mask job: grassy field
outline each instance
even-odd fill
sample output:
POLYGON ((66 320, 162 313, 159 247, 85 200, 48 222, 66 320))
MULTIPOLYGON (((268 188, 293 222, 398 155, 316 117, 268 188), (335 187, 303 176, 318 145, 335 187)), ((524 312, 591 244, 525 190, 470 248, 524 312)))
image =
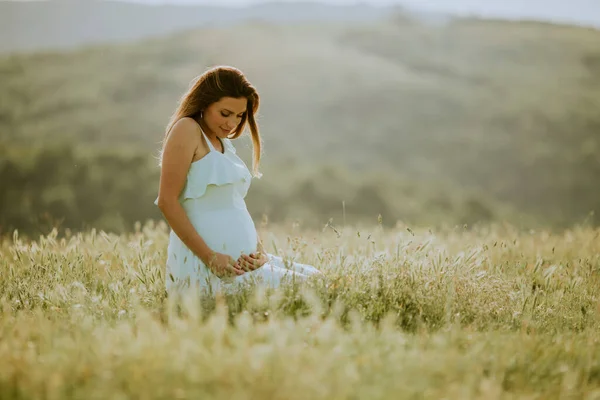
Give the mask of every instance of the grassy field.
POLYGON ((189 297, 178 303, 165 296, 163 269, 167 239, 166 225, 150 223, 120 237, 93 230, 60 238, 53 234, 28 243, 15 234, 0 244, 0 398, 23 399, 128 399, 190 398, 215 399, 283 398, 288 399, 507 398, 527 399, 600 398, 600 301, 597 288, 600 283, 600 230, 578 226, 560 234, 541 231, 520 232, 508 226, 491 226, 468 230, 460 228, 433 231, 402 226, 387 230, 381 226, 355 228, 327 227, 321 231, 308 231, 295 226, 260 226, 268 251, 311 263, 326 273, 303 287, 290 285, 273 292, 258 289, 215 299, 189 297))

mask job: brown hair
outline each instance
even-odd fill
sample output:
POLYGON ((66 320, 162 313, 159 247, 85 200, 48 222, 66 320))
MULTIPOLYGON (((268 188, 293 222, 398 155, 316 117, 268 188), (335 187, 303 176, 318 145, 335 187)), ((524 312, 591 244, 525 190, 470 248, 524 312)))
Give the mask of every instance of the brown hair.
POLYGON ((247 121, 249 125, 253 147, 253 163, 252 168, 254 176, 261 177, 258 170, 261 153, 261 140, 257 124, 255 119, 255 115, 259 107, 259 96, 255 88, 238 68, 227 66, 218 66, 209 69, 192 82, 189 89, 181 98, 178 106, 172 116, 166 130, 163 146, 170 131, 177 121, 184 117, 188 117, 198 120, 201 114, 208 106, 224 97, 240 98, 244 97, 248 100, 247 109, 234 133, 230 135, 229 139, 237 139, 243 132, 247 121))

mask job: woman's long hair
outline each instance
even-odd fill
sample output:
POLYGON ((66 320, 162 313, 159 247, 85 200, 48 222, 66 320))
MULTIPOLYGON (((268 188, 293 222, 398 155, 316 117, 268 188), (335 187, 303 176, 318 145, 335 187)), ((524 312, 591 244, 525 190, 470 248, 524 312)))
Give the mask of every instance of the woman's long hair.
POLYGON ((253 147, 253 163, 252 167, 253 175, 257 177, 261 176, 258 168, 260 162, 262 143, 255 117, 260 101, 257 91, 240 70, 229 66, 218 66, 208 70, 193 81, 189 89, 182 97, 167 126, 163 143, 163 149, 170 131, 177 121, 185 117, 189 117, 198 121, 202 112, 210 105, 224 97, 247 98, 247 109, 235 131, 228 138, 233 139, 238 138, 243 132, 247 121, 249 125, 253 147))

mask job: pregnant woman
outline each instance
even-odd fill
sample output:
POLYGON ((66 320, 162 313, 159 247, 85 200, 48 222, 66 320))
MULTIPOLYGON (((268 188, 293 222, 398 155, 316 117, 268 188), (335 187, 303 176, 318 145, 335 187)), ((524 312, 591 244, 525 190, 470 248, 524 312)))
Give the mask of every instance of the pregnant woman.
POLYGON ((207 71, 196 79, 181 100, 167 128, 161 153, 161 172, 158 198, 154 202, 160 209, 171 228, 167 253, 166 278, 166 291, 190 288, 212 292, 231 289, 244 282, 252 281, 277 288, 284 279, 303 280, 320 272, 312 266, 296 263, 285 264, 282 259, 265 252, 245 203, 245 198, 253 176, 261 176, 258 171, 261 149, 261 140, 255 117, 259 104, 258 93, 241 71, 232 67, 216 67, 207 71), (243 133, 247 122, 249 126, 253 145, 253 170, 251 174, 246 165, 236 154, 232 141, 243 133))

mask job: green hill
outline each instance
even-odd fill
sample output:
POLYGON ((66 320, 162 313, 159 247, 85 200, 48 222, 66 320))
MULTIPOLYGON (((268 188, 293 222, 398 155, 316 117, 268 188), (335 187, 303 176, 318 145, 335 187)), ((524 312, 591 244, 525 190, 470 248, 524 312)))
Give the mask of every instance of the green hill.
MULTIPOLYGON (((302 24, 278 26, 255 22, 224 29, 202 29, 127 45, 96 46, 73 52, 7 56, 0 60, 0 137, 5 149, 41 147, 64 141, 81 153, 115 150, 155 155, 169 116, 191 79, 213 64, 231 64, 242 68, 263 96, 260 121, 265 142, 264 177, 248 201, 262 211, 267 206, 256 199, 268 191, 284 198, 291 210, 286 216, 294 217, 293 196, 304 181, 317 197, 299 204, 314 210, 326 202, 339 218, 342 201, 375 192, 390 210, 388 219, 411 218, 429 223, 435 214, 445 215, 443 203, 458 198, 479 199, 484 209, 495 210, 498 203, 556 227, 584 220, 592 210, 600 210, 600 112, 600 31, 547 24, 472 20, 455 20, 433 25, 399 15, 376 24, 302 24), (342 174, 358 190, 351 193, 329 190, 342 174), (428 202, 407 189, 398 199, 385 190, 406 184, 427 195, 428 202), (320 172, 320 165, 332 165, 344 172, 328 177, 320 172), (418 203, 422 212, 411 215, 406 207, 411 198, 418 203), (367 172, 380 177, 378 182, 360 180, 367 172), (289 166, 280 173, 282 162, 289 166)), ((237 143, 242 155, 249 156, 249 139, 237 143)), ((325 211, 317 214, 320 221, 334 212, 325 211)))

